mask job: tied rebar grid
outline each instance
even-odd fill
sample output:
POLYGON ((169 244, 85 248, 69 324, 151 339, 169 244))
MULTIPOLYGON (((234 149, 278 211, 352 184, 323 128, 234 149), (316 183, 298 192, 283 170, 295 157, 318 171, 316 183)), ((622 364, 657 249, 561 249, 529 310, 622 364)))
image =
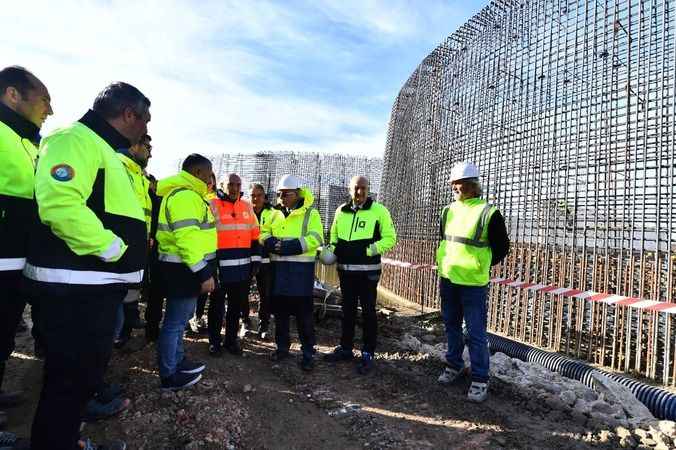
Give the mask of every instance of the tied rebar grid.
MULTIPOLYGON (((674 1, 660 0, 520 1, 493 1, 428 55, 408 79, 393 105, 386 147, 381 198, 390 209, 401 240, 391 258, 417 263, 433 264, 439 237, 439 213, 453 198, 448 180, 453 163, 464 160, 476 163, 481 170, 485 197, 505 215, 512 242, 511 254, 491 275, 531 282, 671 302, 674 294, 674 153, 676 98, 676 61, 674 1)), ((676 384, 674 316, 503 287, 491 288, 488 324, 491 330, 541 347, 554 349, 595 363, 658 380, 665 384, 676 384)), ((439 307, 436 274, 388 266, 383 272, 382 285, 402 296, 429 307, 439 307)))
POLYGON ((328 232, 338 206, 349 199, 348 186, 351 178, 356 175, 364 175, 369 179, 371 196, 376 198, 380 189, 383 162, 382 158, 377 158, 331 154, 292 152, 262 152, 251 154, 224 154, 211 157, 214 172, 219 183, 231 173, 237 173, 242 179, 242 189, 248 197, 250 183, 259 183, 263 185, 272 204, 276 204, 276 190, 277 184, 282 176, 288 174, 296 175, 305 181, 315 197, 314 207, 319 210, 325 230, 328 232))

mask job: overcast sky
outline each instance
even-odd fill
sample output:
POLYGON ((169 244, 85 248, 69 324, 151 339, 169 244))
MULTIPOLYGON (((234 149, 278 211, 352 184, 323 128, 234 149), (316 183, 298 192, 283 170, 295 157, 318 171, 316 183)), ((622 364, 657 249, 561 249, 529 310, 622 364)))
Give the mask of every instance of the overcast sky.
POLYGON ((96 94, 111 81, 127 81, 140 89, 152 100, 150 131, 155 149, 150 171, 161 177, 174 173, 176 160, 192 151, 207 154, 266 151, 315 151, 379 155, 383 153, 390 110, 398 90, 423 57, 485 4, 479 1, 394 0, 372 1, 226 1, 117 0, 85 1, 63 0, 53 1, 3 0, 0 18, 0 66, 18 64, 28 67, 46 84, 52 96, 55 114, 47 120, 42 134, 78 119, 91 105, 96 94))

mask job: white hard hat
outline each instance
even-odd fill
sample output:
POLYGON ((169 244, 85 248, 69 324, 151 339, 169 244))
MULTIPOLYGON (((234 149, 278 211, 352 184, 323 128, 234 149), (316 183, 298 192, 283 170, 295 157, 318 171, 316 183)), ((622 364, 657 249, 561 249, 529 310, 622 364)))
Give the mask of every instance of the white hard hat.
POLYGON ((283 175, 280 180, 277 187, 277 190, 291 190, 300 189, 303 183, 301 179, 293 175, 283 175))
POLYGON ((320 254, 319 258, 321 262, 325 265, 331 265, 335 263, 337 259, 336 255, 333 252, 333 250, 331 246, 324 246, 321 251, 320 254))
POLYGON ((478 167, 471 163, 465 162, 459 162, 452 167, 451 174, 450 182, 452 183, 456 181, 465 179, 474 178, 479 178, 480 175, 478 167))

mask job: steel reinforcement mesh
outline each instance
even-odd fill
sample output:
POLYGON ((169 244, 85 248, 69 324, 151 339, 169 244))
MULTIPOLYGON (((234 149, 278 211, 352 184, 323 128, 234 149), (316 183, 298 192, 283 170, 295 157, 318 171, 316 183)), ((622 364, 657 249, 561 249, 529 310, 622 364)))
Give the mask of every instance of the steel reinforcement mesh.
MULTIPOLYGON (((674 169, 676 62, 674 2, 663 0, 494 1, 455 32, 424 59, 403 86, 393 106, 386 145, 381 198, 390 209, 401 241, 389 257, 413 263, 433 264, 437 245, 440 209, 453 199, 448 181, 452 164, 466 159, 480 166, 485 197, 500 208, 507 221, 513 247, 507 260, 493 270, 493 276, 667 302, 673 301, 675 252, 674 169)), ((490 330, 542 347, 554 349, 595 363, 672 384, 676 381, 673 315, 495 286, 490 293, 489 324, 490 330)), ((436 276, 432 270, 415 270, 388 266, 383 272, 382 285, 397 294, 428 307, 439 307, 436 276)))
POLYGON ((231 173, 237 173, 242 179, 242 188, 247 196, 250 183, 259 183, 264 186, 270 200, 274 204, 276 200, 276 186, 282 176, 288 174, 296 175, 303 179, 315 197, 315 207, 319 210, 322 221, 327 232, 332 222, 337 207, 349 198, 347 189, 350 179, 356 175, 364 175, 369 178, 371 191, 376 197, 380 189, 383 162, 382 158, 376 158, 330 154, 295 152, 263 152, 252 154, 225 154, 211 157, 214 172, 219 183, 231 173))

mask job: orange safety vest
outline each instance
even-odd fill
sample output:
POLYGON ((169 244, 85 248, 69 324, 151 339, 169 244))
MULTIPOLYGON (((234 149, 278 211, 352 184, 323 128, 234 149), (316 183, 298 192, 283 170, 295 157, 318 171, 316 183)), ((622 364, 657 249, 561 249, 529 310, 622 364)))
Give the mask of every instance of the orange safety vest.
POLYGON ((217 197, 211 201, 212 210, 216 220, 217 236, 217 258, 219 262, 220 277, 222 282, 234 282, 247 280, 250 275, 251 263, 259 263, 261 260, 258 242, 260 231, 259 224, 252 206, 249 202, 239 199, 233 202, 227 199, 223 200, 217 197))

